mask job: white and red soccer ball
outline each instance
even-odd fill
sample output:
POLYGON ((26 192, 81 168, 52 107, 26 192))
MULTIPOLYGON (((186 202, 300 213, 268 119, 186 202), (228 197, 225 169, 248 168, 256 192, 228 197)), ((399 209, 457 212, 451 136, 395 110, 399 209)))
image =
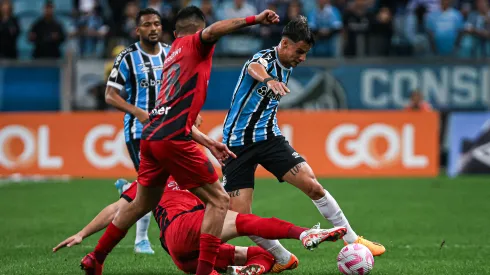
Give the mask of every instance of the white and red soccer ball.
POLYGON ((365 275, 370 273, 374 266, 374 259, 372 254, 369 249, 365 246, 361 244, 354 243, 346 246, 339 252, 337 259, 337 265, 340 272, 344 274, 351 275, 365 275))

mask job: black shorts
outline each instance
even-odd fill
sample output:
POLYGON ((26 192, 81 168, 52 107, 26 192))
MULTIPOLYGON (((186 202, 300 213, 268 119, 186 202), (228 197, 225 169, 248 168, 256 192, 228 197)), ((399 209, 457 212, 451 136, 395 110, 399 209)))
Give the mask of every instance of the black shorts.
POLYGON ((139 169, 140 159, 140 139, 130 139, 130 140, 126 142, 127 147, 129 155, 132 161, 135 168, 135 169, 137 173, 139 169))
POLYGON ((274 175, 280 182, 284 182, 283 177, 296 165, 305 161, 290 145, 288 141, 282 136, 277 136, 268 140, 256 142, 249 145, 230 147, 230 150, 237 155, 237 159, 228 159, 223 168, 223 182, 225 190, 229 192, 245 188, 254 188, 254 178, 256 169, 259 164, 274 175))

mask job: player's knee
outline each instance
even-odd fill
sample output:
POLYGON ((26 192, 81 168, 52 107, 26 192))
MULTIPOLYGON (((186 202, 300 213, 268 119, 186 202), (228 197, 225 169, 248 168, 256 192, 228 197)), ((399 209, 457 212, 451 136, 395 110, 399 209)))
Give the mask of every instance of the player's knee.
POLYGON ((306 194, 313 200, 317 200, 325 196, 325 192, 323 186, 317 181, 315 177, 308 177, 306 180, 306 185, 308 186, 306 194))

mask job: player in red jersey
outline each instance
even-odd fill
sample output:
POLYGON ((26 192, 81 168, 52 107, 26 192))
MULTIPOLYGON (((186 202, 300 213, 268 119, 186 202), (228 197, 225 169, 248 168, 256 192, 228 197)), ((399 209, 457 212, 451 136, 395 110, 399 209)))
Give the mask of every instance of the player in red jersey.
POLYGON ((213 270, 219 249, 221 232, 229 203, 229 197, 224 190, 212 165, 193 139, 208 148, 221 163, 230 156, 235 157, 233 153, 223 144, 212 140, 198 131, 193 124, 205 101, 215 43, 219 38, 239 29, 255 24, 273 24, 279 22, 279 17, 273 11, 267 10, 258 15, 221 21, 217 22, 206 28, 204 14, 198 7, 191 6, 183 9, 176 16, 175 40, 164 62, 161 90, 158 99, 157 107, 149 114, 149 121, 144 127, 140 144, 141 156, 136 197, 133 203, 121 208, 100 239, 94 251, 85 256, 81 261, 86 274, 102 274, 103 263, 108 254, 124 237, 128 229, 140 218, 158 204, 164 189, 163 185, 171 174, 179 183, 182 188, 189 190, 202 200, 206 205, 201 229, 199 258, 196 275, 209 275, 213 270))
MULTIPOLYGON (((179 186, 170 176, 165 187, 165 191, 156 208, 152 211, 155 219, 160 229, 160 241, 163 248, 171 257, 176 266, 181 270, 187 273, 195 273, 197 268, 199 253, 199 238, 201 225, 206 207, 202 201, 190 192, 180 190, 179 186)), ((237 237, 255 235, 270 239, 299 239, 307 249, 312 249, 322 242, 327 241, 335 241, 341 238, 347 230, 342 227, 330 229, 311 229, 300 227, 288 222, 274 218, 263 218, 250 214, 242 214, 232 211, 227 211, 224 226, 220 237, 224 242, 237 237)), ((219 245, 219 252, 216 262, 215 269, 221 271, 228 269, 229 274, 262 274, 270 271, 274 263, 274 258, 270 253, 259 247, 237 247, 224 243, 219 245)), ((118 201, 105 207, 93 220, 78 233, 68 238, 53 248, 54 253, 64 247, 71 247, 80 243, 84 239, 106 227, 120 208, 133 202, 136 196, 138 185, 134 181, 131 186, 123 193, 118 201)))

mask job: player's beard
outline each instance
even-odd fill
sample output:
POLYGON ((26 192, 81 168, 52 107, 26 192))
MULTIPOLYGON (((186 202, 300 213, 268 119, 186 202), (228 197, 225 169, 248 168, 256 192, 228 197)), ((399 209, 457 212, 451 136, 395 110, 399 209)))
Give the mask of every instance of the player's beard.
POLYGON ((150 38, 150 34, 149 36, 144 38, 143 41, 146 44, 151 46, 155 46, 159 41, 159 36, 157 36, 157 38, 153 40, 150 38))

